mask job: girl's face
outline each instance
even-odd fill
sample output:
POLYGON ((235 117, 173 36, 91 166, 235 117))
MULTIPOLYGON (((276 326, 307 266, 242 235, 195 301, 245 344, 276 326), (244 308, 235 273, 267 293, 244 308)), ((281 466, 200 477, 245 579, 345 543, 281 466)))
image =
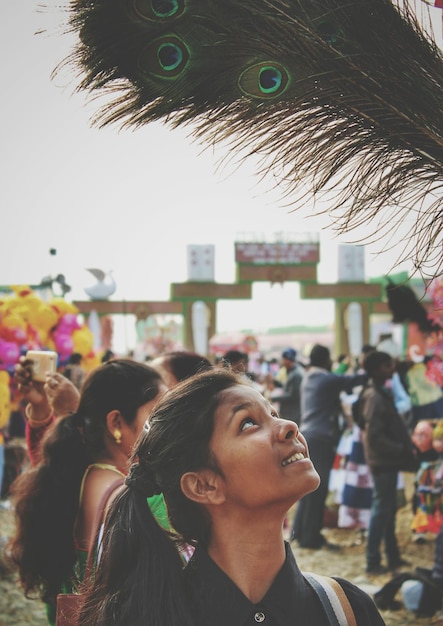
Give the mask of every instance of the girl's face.
POLYGON ((237 385, 222 392, 220 404, 216 410, 214 431, 210 443, 210 450, 222 477, 227 501, 240 507, 268 507, 273 504, 284 505, 284 512, 296 501, 319 486, 320 479, 310 459, 306 442, 294 422, 280 419, 277 412, 265 398, 256 390, 245 385, 237 385))

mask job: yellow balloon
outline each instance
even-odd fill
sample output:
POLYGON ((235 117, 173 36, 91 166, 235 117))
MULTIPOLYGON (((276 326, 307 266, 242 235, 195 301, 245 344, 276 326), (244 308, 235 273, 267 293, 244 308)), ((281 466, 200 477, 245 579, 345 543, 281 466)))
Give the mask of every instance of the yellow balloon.
POLYGON ((28 293, 32 293, 32 291, 29 285, 10 285, 9 287, 16 295, 20 297, 28 293))
POLYGON ((55 297, 48 303, 54 306, 59 310, 61 316, 67 313, 79 314, 79 309, 74 304, 67 301, 63 298, 59 297, 55 297))
POLYGON ((0 373, 0 428, 3 428, 8 422, 10 416, 11 404, 10 385, 9 387, 10 378, 9 373, 3 370, 0 373))
POLYGON ((54 308, 48 304, 41 301, 38 306, 30 312, 29 321, 39 332, 43 331, 45 334, 52 328, 56 325, 59 320, 59 316, 54 308))
POLYGON ((29 322, 30 318, 32 317, 33 313, 38 307, 42 301, 38 297, 31 293, 25 295, 16 297, 10 299, 9 302, 5 302, 6 306, 9 311, 13 311, 20 315, 26 323, 29 322))
POLYGON ((76 352, 84 356, 88 355, 93 349, 94 338, 92 333, 88 327, 84 326, 81 328, 73 331, 72 335, 73 345, 73 352, 76 352))
POLYGON ((19 328, 25 331, 26 327, 26 323, 20 315, 16 311, 8 312, 1 318, 1 325, 9 329, 19 328))
POLYGON ((99 356, 93 353, 89 356, 83 357, 82 366, 83 364, 85 371, 89 372, 95 369, 101 365, 101 361, 99 356))

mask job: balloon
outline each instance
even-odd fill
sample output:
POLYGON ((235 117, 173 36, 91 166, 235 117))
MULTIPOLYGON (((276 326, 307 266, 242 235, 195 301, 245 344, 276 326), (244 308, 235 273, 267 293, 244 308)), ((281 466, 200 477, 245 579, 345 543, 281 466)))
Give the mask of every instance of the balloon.
POLYGON ((19 327, 10 330, 10 340, 18 344, 19 345, 23 345, 27 340, 27 335, 25 331, 21 328, 19 327))
POLYGON ((22 317, 15 312, 6 312, 1 319, 0 330, 0 335, 4 340, 22 344, 27 340, 26 328, 26 323, 22 318, 22 317))
POLYGON ((59 315, 63 315, 68 313, 71 314, 78 314, 79 310, 76 306, 71 303, 67 302, 64 298, 56 297, 51 300, 49 304, 57 309, 59 315))
POLYGON ((4 369, 8 366, 13 365, 17 362, 20 356, 20 349, 18 345, 12 342, 6 341, 0 338, 0 368, 4 369))
POLYGON ((61 359, 67 358, 73 351, 73 340, 71 335, 61 332, 53 332, 54 345, 61 359))
POLYGON ((14 366, 21 354, 30 349, 47 349, 54 350, 58 353, 60 362, 66 362, 73 352, 79 352, 83 357, 90 355, 91 363, 94 359, 93 336, 89 329, 79 321, 79 311, 77 307, 63 298, 54 298, 49 302, 44 301, 39 297, 26 285, 20 285, 9 287, 14 294, 0 298, 0 370, 5 370, 14 366))
MULTIPOLYGON (((29 323, 26 330, 27 334, 27 344, 30 349, 37 349, 45 347, 44 340, 39 332, 29 323)), ((43 335, 44 337, 44 332, 43 335)))
POLYGON ((10 289, 18 296, 24 296, 30 294, 32 294, 32 291, 29 285, 10 285, 10 289))
POLYGON ((35 312, 41 304, 41 300, 36 296, 31 293, 18 298, 16 302, 11 302, 11 306, 13 306, 17 313, 21 315, 26 322, 31 322, 32 317, 35 315, 35 312))
POLYGON ((42 302, 32 310, 29 317, 29 321, 39 332, 43 331, 43 334, 48 332, 52 328, 57 325, 57 323, 59 320, 59 316, 56 310, 52 307, 46 303, 42 302))
POLYGON ((92 352, 87 355, 83 357, 83 359, 82 363, 86 371, 89 372, 101 365, 101 361, 99 355, 93 352, 92 352))
POLYGON ((5 427, 9 421, 11 405, 10 380, 9 372, 4 371, 0 371, 0 428, 5 427))
POLYGON ((66 313, 61 317, 57 327, 56 331, 61 333, 72 334, 72 332, 80 328, 81 328, 81 324, 78 322, 77 315, 72 313, 66 313))
POLYGON ((88 355, 93 349, 94 341, 94 336, 91 330, 85 326, 80 329, 76 330, 72 333, 73 347, 73 351, 78 353, 84 356, 88 355))

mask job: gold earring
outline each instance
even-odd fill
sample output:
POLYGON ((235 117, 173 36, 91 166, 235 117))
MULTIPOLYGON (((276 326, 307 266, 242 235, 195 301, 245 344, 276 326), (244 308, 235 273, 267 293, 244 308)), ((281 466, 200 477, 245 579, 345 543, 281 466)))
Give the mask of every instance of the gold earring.
POLYGON ((114 437, 115 441, 119 446, 121 443, 121 439, 122 435, 120 430, 116 429, 114 432, 114 437))

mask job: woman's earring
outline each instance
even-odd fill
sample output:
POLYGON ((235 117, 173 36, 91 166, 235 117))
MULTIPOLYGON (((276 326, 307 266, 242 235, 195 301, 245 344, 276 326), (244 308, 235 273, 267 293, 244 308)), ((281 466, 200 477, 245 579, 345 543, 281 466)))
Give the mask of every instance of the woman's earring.
POLYGON ((120 430, 116 429, 114 432, 114 437, 115 441, 118 445, 121 444, 121 439, 122 435, 120 430))

